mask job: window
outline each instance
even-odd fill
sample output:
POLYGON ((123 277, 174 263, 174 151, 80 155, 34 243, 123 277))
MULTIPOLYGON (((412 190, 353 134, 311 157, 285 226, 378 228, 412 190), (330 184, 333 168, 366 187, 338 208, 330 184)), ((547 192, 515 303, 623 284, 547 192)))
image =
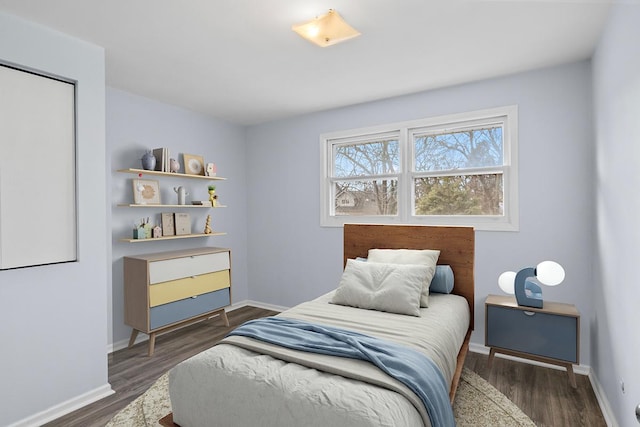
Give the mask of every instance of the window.
POLYGON ((374 223, 404 223, 446 225, 468 225, 480 230, 518 230, 517 197, 517 106, 507 107, 415 121, 321 135, 322 166, 321 195, 321 226, 340 226, 347 222, 374 223))

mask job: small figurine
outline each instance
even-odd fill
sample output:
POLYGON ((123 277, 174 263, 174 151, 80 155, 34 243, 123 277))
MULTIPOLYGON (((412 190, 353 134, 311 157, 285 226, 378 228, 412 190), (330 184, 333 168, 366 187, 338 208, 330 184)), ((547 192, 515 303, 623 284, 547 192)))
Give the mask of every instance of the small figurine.
POLYGON ((180 186, 178 187, 174 187, 174 191, 177 193, 178 197, 178 205, 185 205, 186 201, 186 196, 190 195, 185 189, 184 187, 180 186))
POLYGON ((162 237, 162 228, 158 225, 156 225, 153 229, 153 238, 157 238, 162 237))
POLYGON ((177 173, 180 169, 180 165, 178 161, 174 159, 170 159, 170 172, 173 173, 177 173))
POLYGON ((204 232, 204 234, 212 234, 212 230, 210 226, 211 220, 211 216, 209 215, 207 215, 205 227, 204 232))
POLYGON ((215 163, 207 163, 206 168, 206 175, 212 177, 216 176, 217 172, 217 169, 215 163))
POLYGON ((212 207, 216 207, 217 196, 215 193, 216 187, 215 185, 212 185, 208 186, 208 192, 210 196, 209 199, 211 203, 212 207))

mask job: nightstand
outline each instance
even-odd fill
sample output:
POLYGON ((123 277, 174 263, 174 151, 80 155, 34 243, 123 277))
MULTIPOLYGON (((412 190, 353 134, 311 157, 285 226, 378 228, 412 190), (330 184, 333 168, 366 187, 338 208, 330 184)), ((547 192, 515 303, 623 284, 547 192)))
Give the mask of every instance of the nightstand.
POLYGON ((491 348, 488 363, 490 368, 496 352, 562 366, 566 368, 571 386, 575 388, 576 382, 572 364, 579 364, 579 331, 580 315, 574 305, 554 302, 544 301, 542 309, 519 306, 513 296, 505 296, 489 295, 485 302, 485 345, 491 348))

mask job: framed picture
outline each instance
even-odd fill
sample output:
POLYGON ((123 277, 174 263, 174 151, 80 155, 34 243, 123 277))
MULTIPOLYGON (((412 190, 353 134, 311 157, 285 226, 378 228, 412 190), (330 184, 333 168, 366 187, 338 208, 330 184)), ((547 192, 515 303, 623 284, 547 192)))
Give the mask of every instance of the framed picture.
POLYGON ((175 213, 175 227, 176 235, 187 235, 191 234, 191 226, 190 215, 187 213, 175 213))
POLYGON ((185 174, 196 175, 200 175, 205 176, 205 171, 204 160, 202 156, 187 154, 183 154, 183 161, 185 169, 185 174))
POLYGON ((136 179, 132 179, 133 184, 134 204, 147 204, 151 205, 156 204, 161 204, 159 186, 158 180, 136 179))
POLYGON ((162 229, 162 236, 171 236, 175 235, 174 214, 172 213, 162 213, 161 217, 162 229))

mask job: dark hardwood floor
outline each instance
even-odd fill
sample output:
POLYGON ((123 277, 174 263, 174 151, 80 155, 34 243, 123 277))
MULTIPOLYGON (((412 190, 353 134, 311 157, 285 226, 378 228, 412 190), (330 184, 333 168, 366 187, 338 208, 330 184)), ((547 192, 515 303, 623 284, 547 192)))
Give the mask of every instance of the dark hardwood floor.
POLYGON ((465 361, 465 366, 478 374, 490 383, 512 401, 540 427, 577 426, 607 426, 588 377, 584 375, 576 375, 577 389, 572 388, 569 383, 566 371, 532 365, 502 358, 497 355, 494 359, 492 369, 488 369, 487 365, 488 355, 469 352, 465 361))
POLYGON ((230 327, 225 327, 221 319, 217 317, 185 327, 181 329, 157 336, 153 357, 147 357, 147 340, 130 348, 117 351, 109 355, 109 381, 115 394, 64 416, 44 425, 50 427, 94 427, 103 426, 116 414, 145 391, 164 373, 180 362, 213 346, 235 327, 250 319, 272 315, 278 313, 253 307, 244 307, 228 312, 230 327))
MULTIPOLYGON (((277 314, 271 311, 252 307, 244 307, 228 313, 230 327, 225 327, 220 319, 216 317, 157 337, 154 356, 148 358, 146 342, 112 353, 109 357, 109 381, 115 394, 50 422, 46 426, 82 427, 103 426, 117 413, 145 391, 164 373, 180 362, 214 345, 236 326, 250 319, 277 314)), ((487 356, 469 352, 465 366, 476 372, 509 398, 539 426, 606 426, 587 376, 577 375, 577 390, 571 388, 563 371, 530 365, 496 357, 491 372, 486 368, 487 356)))

